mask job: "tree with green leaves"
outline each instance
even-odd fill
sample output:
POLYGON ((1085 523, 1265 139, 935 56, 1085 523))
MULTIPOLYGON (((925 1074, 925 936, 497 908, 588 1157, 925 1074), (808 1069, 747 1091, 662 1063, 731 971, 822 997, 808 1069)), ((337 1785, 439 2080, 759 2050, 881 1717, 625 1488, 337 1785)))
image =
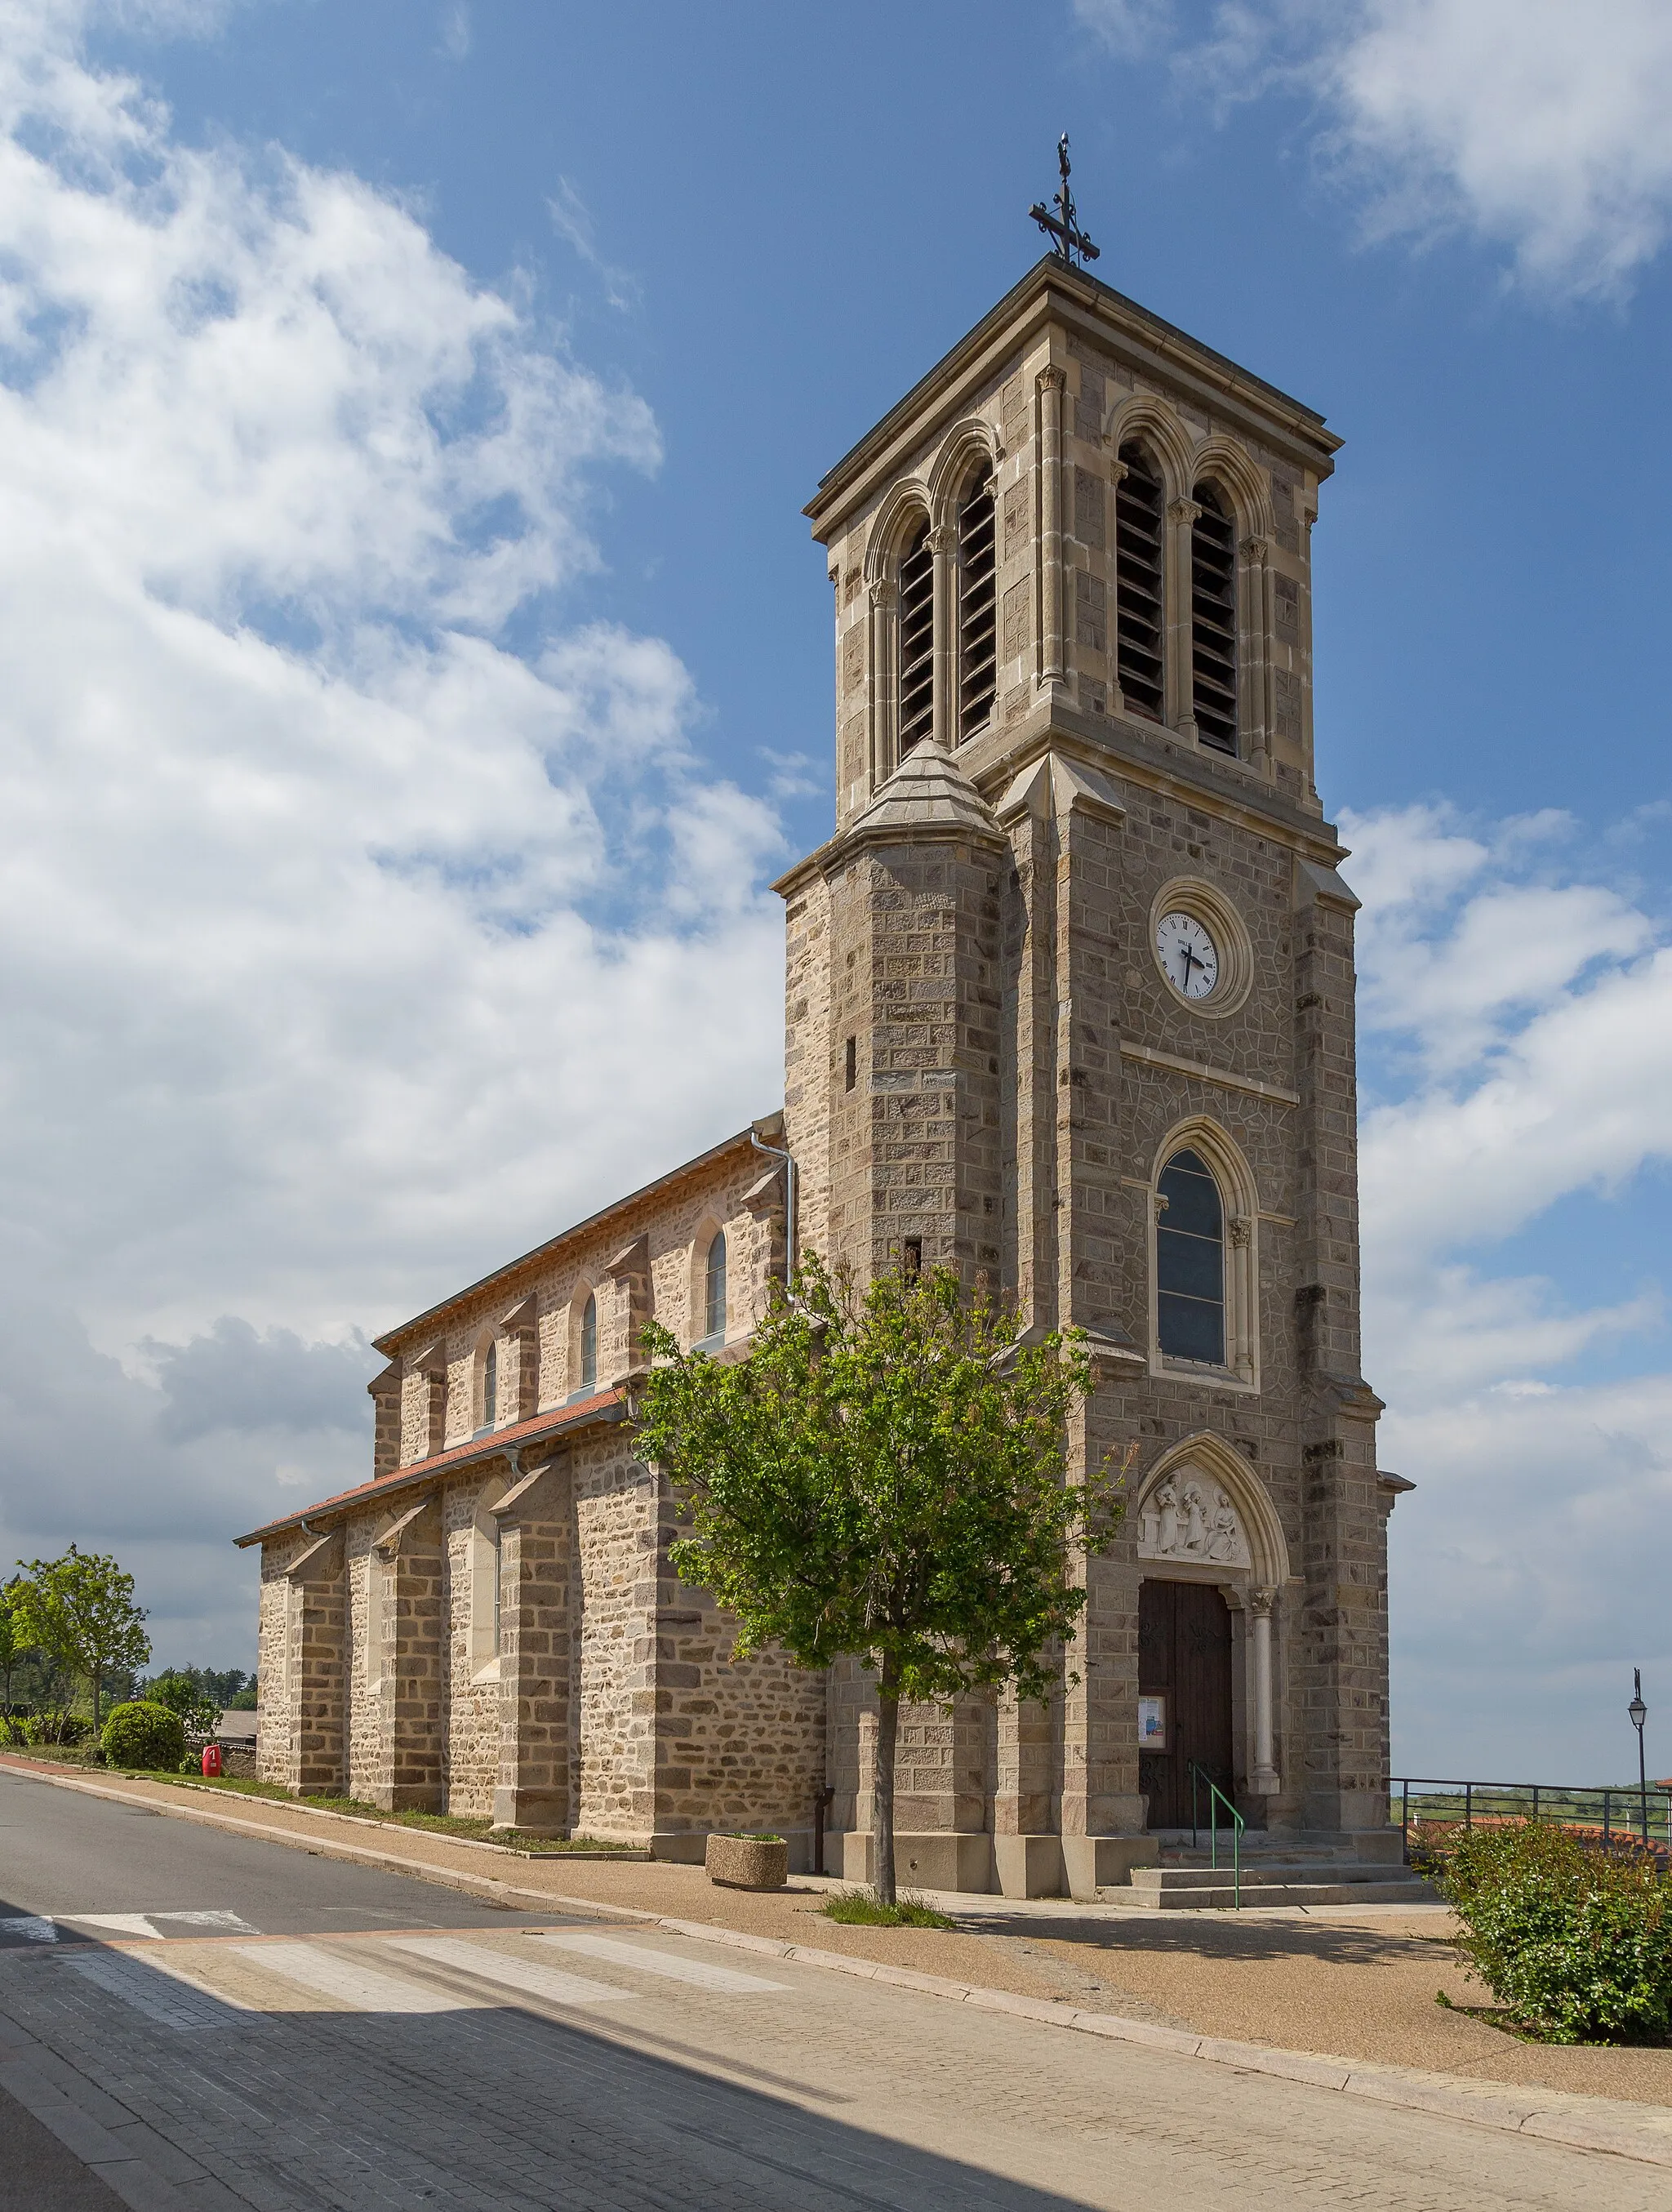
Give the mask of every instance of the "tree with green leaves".
POLYGON ((19 1562, 26 1575, 16 1583, 13 1605, 24 1643, 38 1647, 69 1674, 87 1680, 93 1694, 94 1732, 100 1728, 103 1686, 112 1673, 133 1670, 149 1662, 151 1646, 143 1627, 145 1612, 133 1602, 135 1582, 111 1555, 83 1554, 74 1543, 60 1559, 19 1562))
POLYGON ((213 1735, 219 1721, 220 1705, 205 1692, 203 1670, 189 1667, 167 1669, 138 1686, 140 1699, 161 1705, 179 1717, 189 1735, 204 1737, 213 1735))
POLYGON ((21 1579, 15 1575, 0 1587, 0 1680, 3 1684, 3 1705, 0 1706, 1 1721, 8 1740, 15 1740, 11 1715, 11 1694, 13 1674, 27 1647, 20 1631, 20 1622, 14 1601, 21 1579))
POLYGON ((651 1324, 643 1340, 654 1363, 636 1410, 639 1450, 667 1474, 690 1529, 672 1548, 673 1568, 688 1584, 706 1588, 737 1620, 739 1658, 774 1643, 809 1669, 854 1654, 879 1677, 874 1888, 883 1904, 895 1905, 894 1766, 901 1700, 939 1702, 982 1686, 1011 1684, 1022 1697, 1043 1697, 1061 1680, 1061 1650, 1085 1602, 1076 1560, 1112 1540, 1123 1506, 1120 1474, 1102 1465, 1072 1480, 1066 1468, 1069 1417, 1091 1389, 1089 1360, 1077 1331, 1026 1340, 1016 1317, 984 1296, 966 1299, 953 1270, 879 1275, 861 1293, 807 1255, 793 1297, 777 1296, 745 1360, 728 1364, 683 1351, 667 1330, 651 1324))

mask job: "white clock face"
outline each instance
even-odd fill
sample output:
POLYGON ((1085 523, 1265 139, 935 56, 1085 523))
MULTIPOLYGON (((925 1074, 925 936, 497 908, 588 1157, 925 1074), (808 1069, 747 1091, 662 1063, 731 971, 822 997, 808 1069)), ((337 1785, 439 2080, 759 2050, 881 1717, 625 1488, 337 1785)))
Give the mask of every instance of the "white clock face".
POLYGON ((1192 915, 1175 909, 1161 917, 1157 928, 1156 952, 1164 974, 1183 996, 1191 1000, 1202 1000, 1213 992, 1219 980, 1219 959, 1217 945, 1206 927, 1192 915))

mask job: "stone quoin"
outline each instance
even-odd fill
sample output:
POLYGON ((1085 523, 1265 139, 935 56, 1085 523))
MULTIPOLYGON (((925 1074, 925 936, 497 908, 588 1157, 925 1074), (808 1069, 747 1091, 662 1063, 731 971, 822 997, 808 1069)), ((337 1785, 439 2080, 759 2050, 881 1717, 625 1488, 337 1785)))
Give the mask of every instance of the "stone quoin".
POLYGON ((1097 1388, 1073 1428, 1068 1474, 1134 1445, 1129 1511, 1114 1549, 1082 1565, 1088 1599, 1059 1694, 1037 1704, 990 1692, 903 1712, 896 1779, 901 1876, 921 1886, 1034 1894, 1119 1884, 1189 1819, 1192 1779, 1212 1776, 1255 1828, 1382 1853, 1389 1831, 1385 1518, 1406 1482, 1376 1469, 1377 1399, 1360 1376, 1352 896, 1313 780, 1310 529, 1338 443, 1320 416, 1054 255, 1044 259, 825 477, 807 511, 836 594, 836 832, 776 886, 786 902, 786 1071, 783 1109, 380 1338, 372 1479, 239 1540, 261 1547, 259 1774, 271 1783, 629 1843, 699 1863, 711 1833, 774 1830, 802 1869, 827 1788, 831 1869, 865 1879, 873 1782, 875 1686, 857 1662, 812 1674, 771 1655, 733 1664, 727 1618, 669 1570, 676 1515, 665 1478, 635 1458, 629 1412, 648 1317, 720 1358, 741 1358, 795 1242, 857 1272, 944 1262, 1016 1301, 1028 1326, 1085 1330, 1097 1388))

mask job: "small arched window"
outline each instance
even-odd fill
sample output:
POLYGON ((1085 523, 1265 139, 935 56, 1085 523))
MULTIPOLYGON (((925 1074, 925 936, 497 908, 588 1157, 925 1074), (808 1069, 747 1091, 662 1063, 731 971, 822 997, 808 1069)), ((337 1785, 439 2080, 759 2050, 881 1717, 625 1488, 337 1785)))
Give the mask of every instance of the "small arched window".
POLYGON ((958 509, 958 743, 967 743, 990 721, 995 692, 997 637, 995 515, 990 463, 982 461, 967 483, 958 509))
POLYGON ((903 552, 898 580, 899 708, 898 756, 902 757, 929 735, 933 726, 933 556, 929 543, 929 526, 926 516, 917 526, 903 552))
POLYGON ((1163 483, 1143 444, 1134 441, 1121 446, 1118 457, 1123 471, 1116 489, 1116 676, 1127 709, 1160 721, 1164 713, 1164 618, 1163 575, 1163 483))
POLYGON ((579 1334, 579 1386, 582 1391, 590 1391, 596 1387, 598 1364, 598 1316, 595 1294, 589 1294, 581 1316, 579 1334))
POLYGON ((716 1231, 709 1244, 706 1259, 703 1333, 706 1339, 723 1338, 726 1331, 727 1310, 727 1268, 726 1240, 723 1231, 716 1231))
POLYGON ((481 1425, 483 1428, 490 1428, 496 1424, 497 1407, 497 1340, 489 1340, 483 1355, 482 1374, 482 1410, 481 1425))
POLYGON ((1234 757, 1237 750, 1237 626, 1234 521, 1216 489, 1206 483, 1196 485, 1191 498, 1200 511, 1192 523, 1191 543, 1193 711, 1201 742, 1234 757))
POLYGON ((1158 1180, 1159 1207, 1157 1231, 1157 1314, 1158 1349, 1166 1357, 1222 1366, 1225 1364, 1225 1213, 1219 1185, 1198 1152, 1187 1148, 1172 1155, 1158 1180))

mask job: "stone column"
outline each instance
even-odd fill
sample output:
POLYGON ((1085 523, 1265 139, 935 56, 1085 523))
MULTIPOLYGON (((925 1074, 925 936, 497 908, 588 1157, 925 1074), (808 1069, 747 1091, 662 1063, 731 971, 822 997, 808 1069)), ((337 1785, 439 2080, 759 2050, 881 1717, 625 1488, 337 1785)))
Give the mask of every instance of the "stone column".
POLYGON ((380 1752, 370 1800, 384 1810, 442 1810, 447 1683, 444 1630, 443 1538, 439 1498, 432 1495, 409 1507, 372 1547, 371 1572, 381 1578, 381 1620, 370 1623, 373 1635, 381 1632, 380 1752))
POLYGON ((545 1463, 520 1480, 490 1509, 500 1528, 500 1756, 494 1802, 495 1826, 567 1836, 573 1819, 569 1801, 570 1643, 579 1626, 568 1616, 575 1528, 567 1456, 545 1463))
POLYGON ((1040 419, 1042 553, 1041 591, 1042 680, 1044 684, 1061 684, 1066 676, 1064 629, 1062 538, 1062 409, 1067 375, 1061 367, 1052 362, 1040 372, 1037 380, 1040 419))
POLYGON ((532 1294, 517 1304, 502 1316, 498 1326, 503 1340, 506 1362, 501 1382, 502 1404, 515 1423, 532 1419, 538 1407, 538 1300, 532 1294))
POLYGON ((933 557, 933 672, 932 728, 935 741, 949 752, 956 749, 958 739, 957 709, 956 706, 958 623, 956 530, 951 524, 940 523, 931 528, 927 540, 933 557))
POLYGON ((1275 1796, 1281 1788, 1274 1759, 1272 1653, 1272 1612, 1276 1592, 1269 1588, 1254 1588, 1248 1592, 1246 1600, 1251 1632, 1253 1688, 1253 1756, 1250 1787, 1255 1795, 1275 1796))
POLYGON ((317 1791, 334 1792, 343 1788, 347 1606, 344 1537, 338 1529, 308 1544, 287 1569, 285 1604, 286 1669, 289 1685, 289 1732, 283 1784, 293 1796, 317 1791))
POLYGON ((897 589, 892 579, 878 578, 869 586, 870 679, 870 777, 872 792, 891 775, 897 760, 897 589))
POLYGON ((1194 712, 1193 629, 1191 604, 1193 565, 1191 527, 1202 510, 1195 501, 1181 498, 1170 502, 1164 513, 1168 526, 1164 544, 1164 591, 1165 624, 1165 713, 1169 726, 1189 742, 1195 743, 1198 731, 1194 712))
POLYGON ((1274 708, 1271 643, 1275 630, 1274 584, 1267 539, 1253 535, 1241 543, 1242 574, 1238 580, 1239 717, 1246 714, 1249 725, 1243 738, 1245 757, 1264 775, 1270 775, 1274 708))

